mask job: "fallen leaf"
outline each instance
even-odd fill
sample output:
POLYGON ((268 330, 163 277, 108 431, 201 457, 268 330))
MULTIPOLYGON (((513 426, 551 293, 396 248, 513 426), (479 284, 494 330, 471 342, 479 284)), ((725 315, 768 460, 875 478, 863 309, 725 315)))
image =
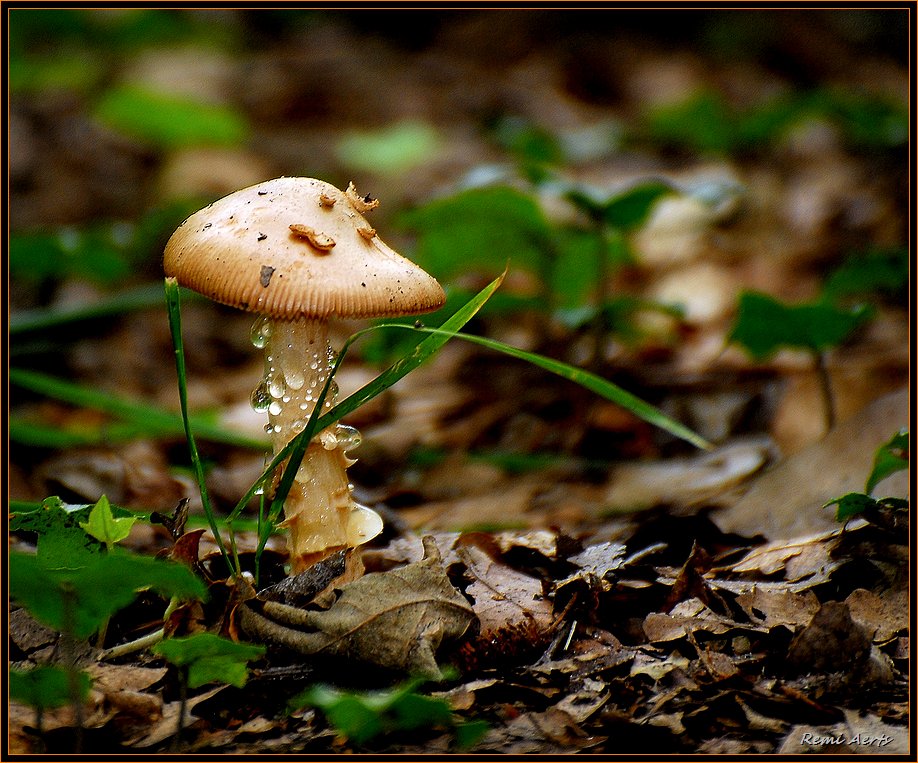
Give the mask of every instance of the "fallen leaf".
POLYGON ((475 619, 475 614, 466 599, 453 587, 440 564, 440 557, 433 539, 424 538, 426 556, 422 561, 382 573, 371 573, 343 586, 339 597, 329 609, 324 611, 309 611, 270 601, 262 602, 262 615, 246 604, 239 608, 241 627, 257 641, 278 644, 306 655, 344 658, 403 672, 412 672, 436 678, 441 676, 434 655, 441 642, 455 640, 463 635, 475 619))
POLYGON ((479 636, 476 641, 475 652, 486 660, 492 650, 509 658, 521 651, 526 652, 545 644, 550 635, 553 618, 553 605, 544 595, 541 581, 494 560, 486 552, 474 545, 463 545, 460 550, 460 556, 466 565, 468 575, 472 580, 465 593, 473 599, 473 608, 480 624, 479 636))
POLYGON ((792 676, 815 672, 856 674, 857 668, 869 657, 872 643, 872 633, 852 620, 848 606, 845 602, 830 601, 822 604, 808 625, 798 632, 790 644, 785 664, 792 676))
POLYGON ((837 528, 832 510, 821 508, 827 501, 850 492, 861 492, 872 467, 873 457, 878 446, 889 439, 890 434, 908 424, 908 389, 878 399, 838 426, 820 441, 803 449, 758 478, 743 497, 733 506, 712 512, 711 519, 725 532, 734 532, 750 537, 762 535, 771 540, 789 539, 837 528))
POLYGON ((771 628, 781 625, 787 626, 792 631, 810 622, 820 605, 816 595, 811 591, 797 593, 785 590, 771 590, 755 587, 751 592, 739 594, 736 600, 753 622, 771 628))
POLYGON ((856 589, 844 600, 850 609, 851 619, 869 631, 874 631, 873 640, 878 643, 885 643, 891 640, 901 631, 906 630, 909 626, 909 600, 908 591, 904 589, 887 591, 880 595, 864 589, 856 589))

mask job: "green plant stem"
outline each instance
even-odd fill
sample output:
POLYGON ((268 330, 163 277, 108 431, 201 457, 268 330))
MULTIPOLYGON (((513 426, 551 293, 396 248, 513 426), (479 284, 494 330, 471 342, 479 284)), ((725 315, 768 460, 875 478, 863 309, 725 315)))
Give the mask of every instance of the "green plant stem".
POLYGON ((184 726, 184 720, 187 710, 188 680, 189 670, 188 666, 179 666, 179 675, 180 706, 178 715, 176 732, 171 746, 174 753, 181 749, 184 726))
POLYGON ((824 420, 827 433, 834 428, 836 421, 836 415, 834 398, 831 383, 831 377, 828 370, 827 363, 827 353, 823 352, 814 352, 815 363, 821 389, 823 402, 824 420))
POLYGON ((146 635, 129 642, 124 643, 110 648, 99 653, 97 657, 97 661, 105 661, 118 658, 145 649, 158 643, 164 638, 164 629, 161 628, 146 635))
POLYGON ((183 347, 179 289, 175 278, 165 278, 165 289, 170 327, 174 350, 182 418, 190 455, 201 496, 203 508, 216 543, 227 566, 230 575, 239 574, 240 570, 233 567, 220 534, 207 489, 203 466, 200 459, 188 415, 186 372, 183 347))

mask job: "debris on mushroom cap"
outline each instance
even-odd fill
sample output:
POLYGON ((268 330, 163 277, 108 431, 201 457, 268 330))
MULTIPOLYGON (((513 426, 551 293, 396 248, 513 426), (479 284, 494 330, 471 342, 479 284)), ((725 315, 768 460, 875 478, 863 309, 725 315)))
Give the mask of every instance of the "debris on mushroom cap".
POLYGON ((312 228, 306 225, 300 224, 292 224, 288 226, 294 235, 304 238, 316 248, 323 252, 331 250, 335 245, 336 242, 330 236, 316 231, 312 228))
POLYGON ((367 195, 362 198, 351 181, 345 193, 348 199, 358 212, 362 214, 379 206, 379 200, 367 195))
POLYGON ((379 203, 359 197, 351 185, 346 193, 323 181, 306 178, 282 177, 237 191, 193 214, 176 230, 165 247, 164 268, 167 275, 176 277, 179 283, 221 303, 284 320, 306 317, 364 317, 419 314, 440 308, 446 299, 443 290, 434 278, 385 244, 361 215, 355 197, 369 210, 379 203), (346 198, 349 203, 334 203, 346 198))

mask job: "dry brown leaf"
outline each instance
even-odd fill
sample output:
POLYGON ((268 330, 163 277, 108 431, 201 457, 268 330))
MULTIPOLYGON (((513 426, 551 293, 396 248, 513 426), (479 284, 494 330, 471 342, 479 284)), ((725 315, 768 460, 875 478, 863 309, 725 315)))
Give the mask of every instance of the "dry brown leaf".
POLYGON ((552 604, 544 597, 541 581, 495 561, 479 548, 471 545, 462 547, 460 554, 473 581, 465 591, 474 599, 473 607, 480 623, 480 639, 485 641, 500 640, 513 633, 526 634, 531 643, 545 638, 552 623, 552 604))
POLYGON ((856 589, 845 599, 853 620, 869 631, 874 631, 873 640, 878 643, 886 643, 909 626, 909 600, 908 591, 904 589, 884 592, 881 596, 863 589, 856 589))
POLYGON ((810 623, 797 633, 790 645, 785 663, 791 673, 797 675, 816 672, 856 674, 857 668, 869 658, 872 642, 872 633, 852 620, 848 606, 845 602, 830 601, 824 603, 813 617, 810 623))
POLYGON ((702 631, 714 634, 721 634, 737 629, 761 631, 765 629, 754 626, 741 625, 726 617, 716 614, 697 599, 692 598, 679 603, 668 613, 653 612, 647 615, 643 623, 644 632, 650 642, 663 642, 685 638, 687 633, 702 631))
POLYGON ((441 642, 455 640, 463 635, 475 618, 472 608, 463 596, 453 587, 440 564, 440 556, 432 538, 424 538, 426 556, 422 561, 382 573, 371 573, 343 586, 339 599, 326 611, 308 611, 269 601, 263 603, 264 617, 245 605, 240 608, 242 628, 254 638, 278 644, 307 655, 341 657, 394 670, 436 677, 441 676, 434 655, 441 642))
POLYGON ((757 586, 750 592, 740 594, 736 600, 753 622, 770 628, 782 625, 788 626, 792 631, 810 622, 813 616, 819 608, 819 601, 814 593, 808 590, 800 593, 784 590, 768 590, 757 586))
POLYGON ((792 541, 780 540, 753 549, 737 562, 725 568, 721 568, 716 571, 744 575, 752 573, 762 577, 771 577, 782 570, 784 579, 789 582, 795 582, 807 579, 810 585, 826 581, 832 573, 841 563, 833 559, 831 553, 838 544, 842 529, 837 527, 829 531, 796 539, 792 541))

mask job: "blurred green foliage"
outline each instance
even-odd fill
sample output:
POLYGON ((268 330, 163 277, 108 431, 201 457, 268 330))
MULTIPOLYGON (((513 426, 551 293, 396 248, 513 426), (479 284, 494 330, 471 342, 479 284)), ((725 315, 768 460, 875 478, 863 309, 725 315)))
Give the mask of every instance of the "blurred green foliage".
POLYGON ((447 699, 428 697, 417 692, 422 679, 413 679, 390 689, 370 692, 349 692, 322 685, 314 686, 293 698, 289 704, 292 709, 308 706, 318 707, 341 736, 356 744, 362 744, 381 734, 433 727, 453 730, 458 746, 463 747, 471 746, 488 731, 487 724, 479 721, 463 722, 455 720, 447 699))
POLYGON ((702 90, 682 102, 653 109, 645 117, 644 124, 635 137, 643 137, 660 146, 695 152, 733 155, 765 148, 779 141, 795 126, 810 120, 825 120, 838 127, 844 140, 854 149, 875 150, 900 147, 906 144, 908 137, 908 106, 896 100, 840 88, 821 88, 810 91, 782 96, 750 109, 740 110, 731 107, 723 96, 714 91, 702 90))
POLYGON ((9 674, 9 693, 11 699, 39 710, 60 707, 71 702, 73 688, 76 688, 76 698, 80 701, 85 701, 93 684, 91 678, 86 672, 77 672, 75 682, 71 676, 71 672, 61 667, 49 665, 41 665, 29 670, 10 669, 9 674))
POLYGON ((195 145, 237 145, 244 141, 249 131, 247 121, 241 113, 232 107, 199 102, 134 86, 119 86, 106 91, 96 105, 95 114, 99 121, 111 128, 146 143, 166 149, 195 145))
POLYGON ((356 170, 384 174, 390 174, 406 171, 432 158, 441 148, 441 140, 436 130, 428 123, 406 120, 376 131, 356 131, 345 134, 336 144, 335 152, 342 163, 356 170))
POLYGON ((8 582, 10 597, 26 608, 35 618, 49 627, 79 639, 87 638, 106 622, 113 613, 130 604, 140 590, 153 589, 167 598, 175 596, 181 599, 202 599, 206 597, 205 585, 189 568, 179 563, 115 551, 82 559, 78 566, 52 567, 35 555, 11 552, 8 557, 8 582))
POLYGON ((46 281, 78 277, 102 286, 111 286, 124 283, 138 270, 142 272, 160 260, 162 246, 175 227, 200 205, 200 200, 183 199, 150 209, 136 222, 119 221, 95 223, 81 228, 69 226, 57 229, 12 233, 9 238, 8 265, 11 278, 34 285, 46 281))
POLYGON ((906 247, 894 247, 891 248, 870 249, 850 255, 840 267, 833 271, 825 283, 823 291, 826 296, 834 300, 871 295, 900 304, 906 304, 910 269, 909 255, 906 247))
POLYGON ((753 358, 762 359, 769 357, 783 347, 790 347, 819 353, 838 346, 846 339, 873 314, 869 306, 859 305, 849 309, 837 307, 826 301, 795 305, 789 305, 760 292, 744 291, 740 296, 738 312, 734 325, 729 335, 729 340, 741 344, 753 358))
POLYGON ((248 662, 262 657, 266 651, 265 646, 237 642, 206 632, 187 637, 166 639, 153 647, 152 651, 178 667, 187 669, 187 684, 189 688, 196 688, 212 682, 226 683, 241 689, 246 684, 248 677, 248 662))

